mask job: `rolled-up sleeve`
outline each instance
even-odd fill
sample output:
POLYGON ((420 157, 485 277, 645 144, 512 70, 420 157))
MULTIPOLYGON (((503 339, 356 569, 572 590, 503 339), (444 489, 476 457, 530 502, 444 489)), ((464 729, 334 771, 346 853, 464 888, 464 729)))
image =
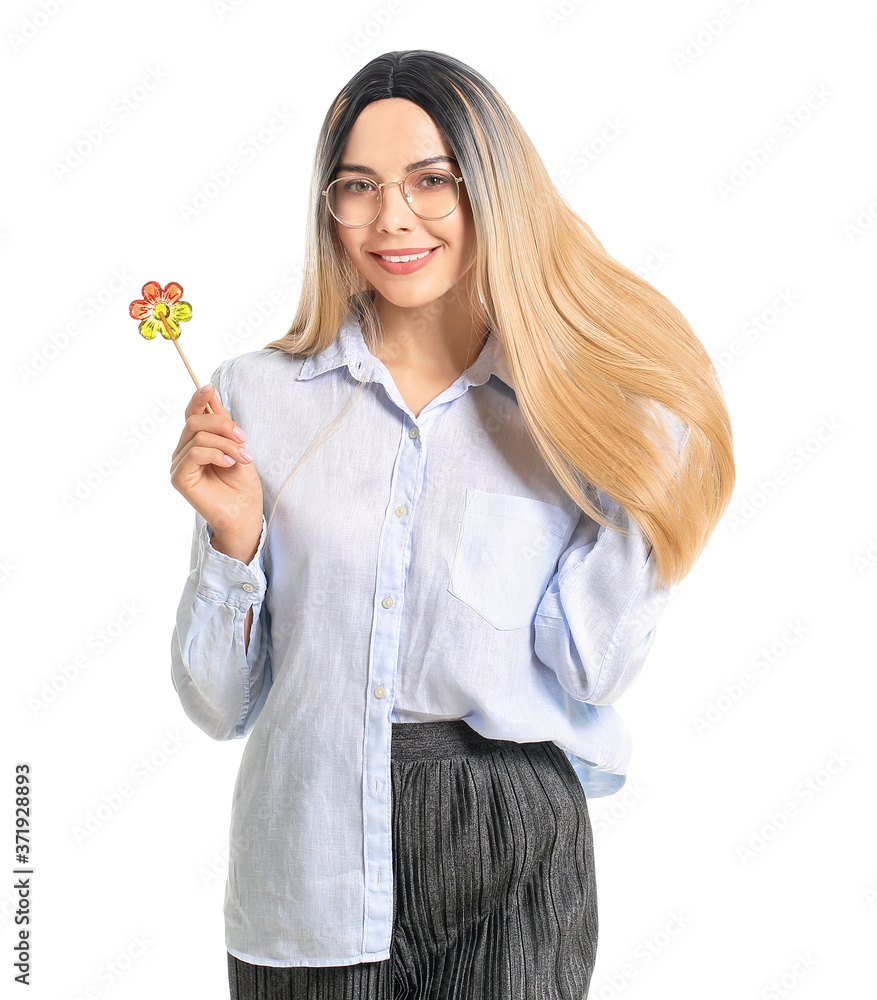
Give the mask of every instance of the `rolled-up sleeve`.
POLYGON ((625 516, 618 504, 601 494, 607 514, 631 534, 599 524, 583 512, 536 612, 535 623, 535 652, 538 658, 555 673, 561 686, 573 699, 596 705, 608 705, 626 691, 640 673, 655 636, 656 624, 671 592, 656 584, 656 566, 652 548, 637 526, 625 516))
POLYGON ((218 551, 211 544, 213 532, 203 517, 196 511, 189 571, 178 608, 171 644, 172 682, 187 716, 214 740, 228 740, 245 736, 253 726, 268 694, 272 679, 270 621, 265 599, 268 583, 266 571, 266 545, 267 527, 264 513, 257 552, 248 564, 218 551), (248 648, 245 642, 245 619, 251 606, 254 612, 248 648))

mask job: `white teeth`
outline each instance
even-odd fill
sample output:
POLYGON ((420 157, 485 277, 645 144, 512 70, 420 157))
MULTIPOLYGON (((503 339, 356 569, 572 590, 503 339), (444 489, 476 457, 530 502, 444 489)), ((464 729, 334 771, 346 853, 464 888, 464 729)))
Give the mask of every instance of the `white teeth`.
POLYGON ((432 251, 426 251, 418 255, 396 256, 390 256, 378 255, 384 260, 390 262, 406 262, 412 260, 420 259, 428 255, 432 251))

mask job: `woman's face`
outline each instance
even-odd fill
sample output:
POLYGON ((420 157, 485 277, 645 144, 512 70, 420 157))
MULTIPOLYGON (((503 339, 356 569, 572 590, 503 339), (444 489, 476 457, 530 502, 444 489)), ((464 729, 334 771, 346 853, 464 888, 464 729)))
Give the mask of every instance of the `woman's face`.
MULTIPOLYGON (((359 228, 351 228, 335 222, 339 238, 357 269, 376 291, 378 306, 382 297, 398 307, 420 307, 438 300, 457 284, 475 260, 475 235, 471 210, 463 181, 459 186, 460 198, 455 210, 444 218, 432 221, 421 219, 408 205, 398 183, 383 187, 380 214, 372 224, 359 228), (376 258, 378 254, 394 255, 410 251, 415 252, 436 248, 424 266, 408 274, 394 274, 383 268, 376 258)), ((389 98, 373 102, 360 113, 343 148, 339 163, 369 167, 371 171, 338 169, 332 178, 361 175, 379 183, 404 179, 411 163, 441 155, 452 157, 433 164, 460 177, 460 170, 450 148, 430 116, 420 107, 407 99, 389 98)))

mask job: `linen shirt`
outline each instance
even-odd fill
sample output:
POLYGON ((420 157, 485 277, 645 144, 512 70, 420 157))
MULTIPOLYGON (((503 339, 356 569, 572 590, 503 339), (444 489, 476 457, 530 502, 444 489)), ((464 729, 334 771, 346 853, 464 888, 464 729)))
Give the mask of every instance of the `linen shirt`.
POLYGON ((618 504, 599 496, 630 536, 596 523, 568 497, 544 461, 522 419, 502 344, 491 332, 472 366, 414 416, 385 365, 367 349, 359 322, 348 317, 330 347, 305 359, 270 347, 221 362, 212 377, 223 403, 248 436, 268 515, 282 485, 316 434, 344 407, 361 382, 365 385, 348 414, 283 488, 269 531, 265 514, 257 552, 248 565, 211 547, 212 529, 196 511, 190 563, 171 642, 172 680, 187 717, 216 741, 247 737, 232 798, 229 865, 224 906, 227 951, 248 963, 273 966, 335 966, 388 959, 393 915, 391 723, 461 719, 484 737, 519 742, 551 740, 565 751, 587 796, 611 795, 624 785, 631 748, 630 732, 611 704, 631 685, 644 664, 667 593, 656 585, 652 547, 618 504), (249 607, 254 611, 249 647, 245 650, 244 623, 249 607))

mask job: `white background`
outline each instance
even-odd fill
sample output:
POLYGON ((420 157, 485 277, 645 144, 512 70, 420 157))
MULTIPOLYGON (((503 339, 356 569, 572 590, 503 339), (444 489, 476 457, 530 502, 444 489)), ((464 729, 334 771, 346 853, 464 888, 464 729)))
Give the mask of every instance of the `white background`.
POLYGON ((601 930, 591 999, 873 997, 871 959, 877 915, 874 786, 874 656, 865 640, 877 582, 873 425, 877 200, 874 129, 875 13, 865 2, 574 0, 514 4, 345 2, 300 7, 277 0, 10 1, 0 16, 3 196, 0 214, 5 435, 1 556, 5 706, 14 723, 3 740, 0 848, 0 978, 4 995, 19 995, 14 979, 13 794, 15 763, 31 764, 33 788, 32 998, 227 997, 222 904, 231 791, 243 743, 214 743, 185 718, 170 681, 169 643, 187 567, 194 513, 168 480, 193 383, 169 341, 143 341, 127 311, 146 280, 179 281, 195 312, 180 342, 202 383, 224 358, 260 348, 287 330, 298 297, 305 207, 318 128, 332 98, 364 63, 385 51, 420 47, 449 52, 496 84, 531 135, 553 178, 573 175, 561 191, 615 257, 644 276, 680 308, 717 363, 732 416, 738 477, 734 496, 699 563, 673 594, 643 675, 617 706, 634 735, 633 757, 624 791, 592 802, 601 930), (241 169, 211 187, 233 159, 241 169))

